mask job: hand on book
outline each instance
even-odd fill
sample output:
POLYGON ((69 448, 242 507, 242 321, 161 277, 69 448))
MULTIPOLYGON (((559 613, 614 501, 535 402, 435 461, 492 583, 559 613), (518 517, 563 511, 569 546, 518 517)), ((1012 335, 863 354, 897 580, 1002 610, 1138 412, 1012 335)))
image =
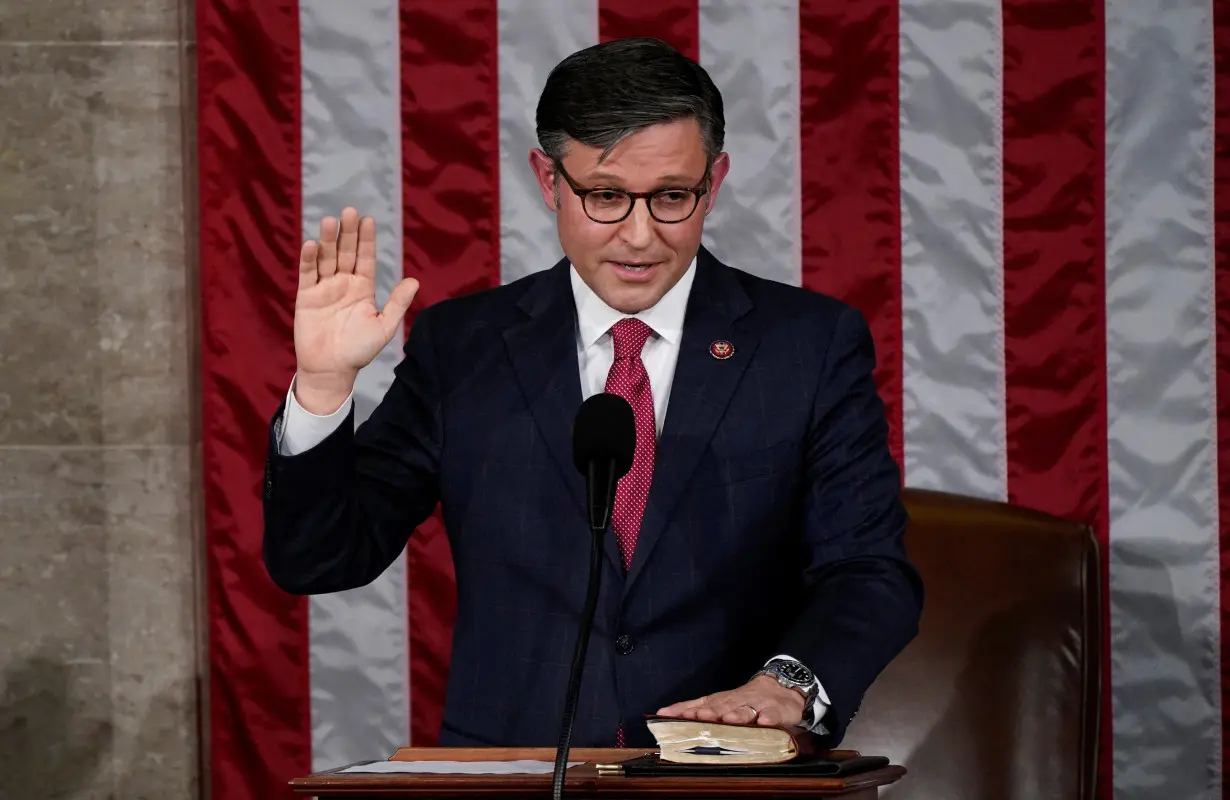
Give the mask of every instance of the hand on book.
POLYGON ((760 675, 739 688, 669 705, 658 710, 659 715, 714 722, 790 727, 801 724, 804 711, 805 700, 801 693, 783 686, 770 676, 760 675))

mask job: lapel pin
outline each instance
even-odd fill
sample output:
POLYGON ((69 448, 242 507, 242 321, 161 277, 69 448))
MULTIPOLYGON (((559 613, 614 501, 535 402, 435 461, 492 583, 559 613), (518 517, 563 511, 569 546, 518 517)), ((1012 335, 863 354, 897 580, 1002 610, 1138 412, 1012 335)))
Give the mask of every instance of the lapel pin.
POLYGON ((709 352, 716 359, 721 360, 725 360, 731 357, 734 353, 734 347, 730 342, 723 340, 716 340, 710 344, 709 352))

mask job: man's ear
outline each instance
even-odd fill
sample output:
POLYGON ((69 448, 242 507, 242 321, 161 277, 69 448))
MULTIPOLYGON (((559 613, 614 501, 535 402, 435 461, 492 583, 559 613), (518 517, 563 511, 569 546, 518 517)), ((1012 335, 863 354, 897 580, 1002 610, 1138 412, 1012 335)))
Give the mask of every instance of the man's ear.
POLYGON ((544 151, 538 148, 534 148, 529 151, 528 159, 532 170, 536 178, 544 202, 550 211, 557 211, 559 207, 559 198, 556 173, 553 161, 544 151))
POLYGON ((710 170, 710 189, 705 198, 706 202, 706 216, 713 211, 719 189, 729 171, 730 163, 728 153, 722 152, 715 158, 710 170))

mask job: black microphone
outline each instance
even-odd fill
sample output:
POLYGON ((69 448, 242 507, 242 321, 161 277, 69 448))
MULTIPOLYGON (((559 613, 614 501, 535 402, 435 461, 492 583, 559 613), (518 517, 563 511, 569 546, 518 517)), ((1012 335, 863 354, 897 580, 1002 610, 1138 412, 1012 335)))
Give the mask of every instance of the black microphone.
POLYGON ((631 468, 635 454, 636 435, 633 411, 627 401, 616 395, 600 392, 581 404, 573 424, 573 463, 586 479, 586 505, 591 536, 591 556, 588 589, 573 657, 553 775, 553 799, 560 800, 563 795, 563 785, 586 652, 600 587, 602 540, 610 521, 617 481, 631 468))
POLYGON ((586 477, 586 495, 590 529, 599 534, 607 528, 614 501, 615 483, 632 467, 636 442, 635 420, 629 403, 617 394, 601 393, 593 396, 582 404, 575 419, 573 429, 573 455, 575 467, 586 477))

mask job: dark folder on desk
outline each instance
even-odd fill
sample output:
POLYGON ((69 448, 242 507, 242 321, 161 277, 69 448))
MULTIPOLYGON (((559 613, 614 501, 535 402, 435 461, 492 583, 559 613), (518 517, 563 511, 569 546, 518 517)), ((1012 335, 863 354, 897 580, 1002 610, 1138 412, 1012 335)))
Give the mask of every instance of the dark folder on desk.
POLYGON ((855 755, 843 758, 832 758, 825 754, 798 757, 787 762, 771 764, 720 764, 674 763, 663 761, 656 752, 619 763, 620 771, 624 777, 704 776, 709 777, 836 777, 860 773, 889 766, 888 757, 855 755))

